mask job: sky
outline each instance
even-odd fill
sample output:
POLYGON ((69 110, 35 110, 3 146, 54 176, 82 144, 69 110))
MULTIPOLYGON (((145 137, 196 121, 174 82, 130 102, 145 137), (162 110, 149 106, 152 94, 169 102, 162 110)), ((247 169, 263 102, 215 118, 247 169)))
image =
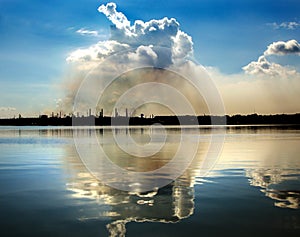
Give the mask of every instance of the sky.
POLYGON ((114 52, 126 45, 137 47, 139 51, 134 52, 136 57, 144 53, 147 57, 156 55, 160 58, 160 53, 149 46, 155 44, 173 48, 170 64, 163 66, 173 65, 175 59, 192 56, 197 63, 204 66, 219 90, 228 114, 257 112, 262 114, 277 113, 293 113, 300 112, 300 48, 299 44, 300 40, 300 4, 298 0, 198 0, 184 1, 180 0, 152 1, 141 0, 137 1, 115 1, 116 11, 124 16, 126 21, 115 18, 105 7, 108 1, 82 0, 54 0, 50 1, 34 0, 0 0, 0 84, 0 117, 11 117, 20 114, 26 116, 42 114, 57 110, 65 100, 66 94, 65 86, 80 73, 79 69, 74 70, 74 64, 85 63, 99 63, 100 58, 93 58, 92 52, 101 52, 103 57, 109 54, 102 51, 104 46, 114 52), (172 30, 162 32, 154 37, 149 33, 146 38, 127 36, 137 29, 127 32, 137 19, 147 23, 151 22, 154 26, 175 24, 175 34, 172 30), (175 44, 183 49, 183 55, 175 54, 175 44), (111 36, 110 26, 114 24, 118 30, 111 36), (163 17, 174 18, 175 22, 162 21, 163 17), (172 41, 172 33, 178 36, 177 40, 172 41), (140 44, 133 44, 132 38, 140 44), (111 45, 113 39, 118 45, 111 45), (99 11, 101 5, 105 6, 99 11), (86 56, 85 60, 80 56, 86 56))

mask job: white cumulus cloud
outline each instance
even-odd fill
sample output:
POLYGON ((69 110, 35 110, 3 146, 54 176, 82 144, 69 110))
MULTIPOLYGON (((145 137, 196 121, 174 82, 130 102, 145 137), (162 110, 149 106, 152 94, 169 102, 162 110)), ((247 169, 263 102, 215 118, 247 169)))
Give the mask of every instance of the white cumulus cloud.
POLYGON ((122 12, 118 12, 116 9, 116 4, 114 3, 109 3, 106 5, 101 5, 98 9, 99 12, 101 12, 106 15, 109 20, 119 29, 123 29, 125 30, 130 28, 130 20, 129 22, 127 18, 122 12))
POLYGON ((297 41, 293 39, 285 42, 281 41, 274 42, 267 46, 267 48, 264 52, 262 56, 259 57, 257 61, 253 61, 248 64, 242 68, 246 74, 255 75, 266 75, 274 77, 274 76, 285 77, 289 77, 294 75, 299 76, 299 73, 293 67, 280 65, 280 64, 269 61, 267 57, 271 55, 277 55, 282 56, 294 54, 292 55, 300 55, 300 46, 297 41))
MULTIPOLYGON (((188 60, 193 53, 193 42, 191 36, 181 31, 179 22, 173 18, 152 19, 146 22, 139 20, 130 22, 124 14, 118 11, 115 2, 99 6, 98 11, 106 16, 112 22, 110 39, 98 42, 86 48, 78 49, 70 53, 66 61, 80 65, 74 69, 74 73, 66 84, 67 94, 63 102, 64 106, 68 109, 72 107, 78 89, 82 83, 88 81, 87 94, 98 98, 100 92, 108 81, 120 72, 129 71, 140 66, 155 67, 170 69, 175 68, 184 75, 191 75, 194 81, 201 84, 203 98, 216 97, 207 88, 204 70, 201 66, 195 65, 188 60), (87 73, 92 68, 89 80, 85 80, 87 73)), ((216 70, 209 69, 212 78, 218 86, 223 98, 227 113, 253 113, 254 107, 258 113, 277 113, 299 111, 299 106, 300 73, 291 67, 272 62, 272 55, 282 56, 291 54, 299 55, 299 43, 295 40, 285 41, 271 43, 258 59, 243 67, 243 72, 233 75, 224 74, 216 70), (286 78, 290 80, 282 80, 286 78)), ((125 90, 138 83, 143 83, 155 78, 156 82, 167 82, 177 88, 181 89, 191 97, 191 101, 199 107, 199 113, 209 113, 204 102, 197 98, 197 93, 192 93, 189 87, 181 80, 160 70, 156 71, 147 70, 129 73, 131 77, 122 76, 117 78, 112 87, 104 96, 109 101, 103 105, 104 111, 109 111, 118 97, 125 90)), ((141 90, 141 96, 133 96, 126 102, 129 107, 133 100, 139 101, 150 93, 141 90)), ((82 109, 90 102, 82 100, 82 109)), ((162 97, 170 97, 167 93, 158 93, 162 97)))
POLYGON ((266 52, 265 50, 264 55, 279 55, 296 54, 300 55, 300 45, 297 41, 293 39, 285 42, 283 41, 274 42, 268 46, 266 52))
POLYGON ((153 51, 153 46, 151 45, 149 46, 139 46, 135 52, 134 53, 130 53, 128 58, 133 61, 142 61, 142 64, 153 65, 157 64, 156 63, 157 58, 157 54, 153 51))
POLYGON ((74 51, 67 57, 67 61, 70 62, 85 62, 100 61, 116 52, 126 50, 129 48, 129 45, 120 43, 116 41, 112 40, 107 40, 109 41, 100 41, 96 44, 84 49, 78 49, 74 51))
POLYGON ((276 63, 270 62, 269 62, 265 56, 260 56, 257 61, 253 61, 251 62, 247 65, 242 68, 245 72, 246 74, 257 75, 280 76, 285 77, 286 77, 297 74, 296 70, 293 69, 276 63))
MULTIPOLYGON (((67 59, 68 62, 74 62, 78 61, 85 62, 97 61, 100 62, 103 58, 111 55, 117 52, 128 51, 128 57, 125 57, 126 60, 131 59, 137 60, 140 55, 144 61, 146 54, 152 58, 153 66, 162 67, 166 67, 175 63, 176 62, 192 55, 193 51, 193 45, 192 38, 187 34, 180 30, 180 26, 176 19, 167 17, 158 20, 154 19, 147 22, 141 20, 137 20, 132 24, 122 12, 118 12, 115 2, 99 6, 98 11, 104 14, 112 23, 110 40, 104 41, 100 41, 96 44, 89 47, 89 48, 77 50, 71 53, 67 59), (132 53, 136 53, 135 57, 132 53)), ((81 33, 89 33, 85 30, 81 30, 81 33)))
MULTIPOLYGON (((76 96, 78 89, 88 75, 91 77, 96 76, 95 80, 88 80, 91 85, 89 85, 88 94, 92 96, 102 90, 106 81, 111 79, 121 71, 129 71, 135 68, 144 67, 153 67, 163 69, 170 69, 174 68, 178 71, 180 67, 184 68, 184 64, 189 62, 190 57, 193 53, 193 44, 191 36, 180 30, 180 23, 174 18, 169 18, 155 19, 145 22, 141 20, 130 22, 124 14, 118 11, 115 3, 109 3, 99 6, 98 11, 103 14, 112 22, 109 40, 100 41, 88 47, 75 50, 69 54, 66 60, 72 65, 72 75, 64 85, 67 90, 67 94, 62 104, 63 110, 70 110, 76 96)), ((165 80, 172 82, 175 86, 179 85, 178 81, 164 73, 158 73, 146 70, 147 74, 139 73, 133 75, 133 80, 127 80, 121 77, 116 84, 114 93, 108 95, 113 96, 103 105, 105 110, 111 109, 111 102, 117 98, 115 92, 134 83, 134 81, 143 82, 145 78, 156 77, 152 79, 158 82, 165 80), (161 77, 156 76, 161 74, 161 77)), ((198 80, 204 73, 202 69, 195 65, 190 68, 181 70, 188 70, 199 73, 192 76, 198 80)), ((89 103, 87 98, 83 98, 82 107, 89 103)), ((87 33, 83 28, 79 33, 83 34, 87 33)), ((133 99, 140 100, 136 97, 128 101, 129 106, 133 99)), ((180 87, 183 88, 184 81, 180 87)), ((189 90, 188 94, 193 94, 189 90)), ((199 99, 197 103, 199 106, 199 99)))

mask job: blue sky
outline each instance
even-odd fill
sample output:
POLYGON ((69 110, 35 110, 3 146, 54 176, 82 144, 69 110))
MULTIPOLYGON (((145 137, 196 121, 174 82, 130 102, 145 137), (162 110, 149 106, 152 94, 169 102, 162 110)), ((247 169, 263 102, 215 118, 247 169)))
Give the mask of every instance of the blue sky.
MULTIPOLYGON (((55 106, 55 100, 63 96, 60 86, 62 80, 68 72, 66 59, 70 53, 79 48, 84 48, 96 43, 100 40, 107 40, 109 36, 109 27, 111 23, 105 16, 97 11, 98 7, 107 1, 83 0, 53 0, 49 1, 35 0, 0 0, 0 80, 1 84, 0 97, 0 115, 7 114, 38 114, 51 107, 55 106), (75 31, 81 30, 97 31, 97 35, 89 34, 83 35, 75 31)), ((242 67, 259 58, 271 43, 279 41, 287 41, 293 39, 300 41, 300 4, 298 0, 197 0, 184 1, 178 0, 152 1, 146 0, 132 1, 114 1, 117 5, 119 11, 123 12, 132 23, 136 20, 140 19, 146 22, 152 19, 160 19, 166 16, 176 18, 182 30, 192 37, 194 45, 194 57, 201 65, 215 67, 224 77, 238 74, 243 72, 242 67), (293 27, 287 27, 290 22, 295 22, 293 27)), ((300 72, 300 61, 298 55, 288 55, 284 57, 275 56, 271 56, 273 61, 285 65, 290 65, 300 72)))

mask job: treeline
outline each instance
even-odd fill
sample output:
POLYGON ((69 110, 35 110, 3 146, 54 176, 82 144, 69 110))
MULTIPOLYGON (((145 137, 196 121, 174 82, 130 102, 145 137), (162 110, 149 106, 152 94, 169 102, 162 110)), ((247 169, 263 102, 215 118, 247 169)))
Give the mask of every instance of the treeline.
POLYGON ((39 117, 31 118, 22 118, 0 119, 0 125, 3 126, 72 126, 78 126, 93 125, 100 126, 117 125, 115 126, 124 125, 151 125, 156 123, 164 125, 236 125, 255 125, 262 124, 260 125, 275 124, 300 124, 300 113, 295 114, 288 114, 266 115, 250 114, 252 115, 214 116, 205 115, 201 116, 157 116, 149 118, 141 117, 96 117, 92 115, 87 117, 77 117, 73 116, 57 117, 48 117, 46 114, 39 117))

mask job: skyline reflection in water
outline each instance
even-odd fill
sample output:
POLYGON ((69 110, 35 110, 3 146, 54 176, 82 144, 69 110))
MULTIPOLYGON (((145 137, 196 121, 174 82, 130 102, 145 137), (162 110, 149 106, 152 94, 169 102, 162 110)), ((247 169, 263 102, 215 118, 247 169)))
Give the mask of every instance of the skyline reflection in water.
MULTIPOLYGON (((62 217, 79 221, 79 227, 96 223, 95 229, 105 227, 108 236, 134 236, 131 224, 136 223, 146 228, 146 223, 165 223, 157 233, 167 236, 181 236, 185 232, 195 235, 191 229, 185 229, 186 223, 201 227, 205 233, 212 233, 218 228, 226 236, 226 223, 239 220, 244 228, 251 223, 252 227, 249 236, 259 229, 262 233, 274 230, 273 236, 279 235, 276 225, 283 231, 300 230, 299 197, 300 185, 300 130, 285 128, 271 128, 227 127, 227 134, 221 155, 212 171, 206 177, 200 176, 203 159, 208 152, 211 129, 192 128, 189 132, 191 137, 201 136, 196 157, 181 176, 166 186, 144 193, 122 191, 106 185, 91 175, 81 161, 73 144, 73 131, 67 128, 0 128, 0 144, 2 152, 0 159, 0 177, 1 191, 0 196, 2 204, 0 215, 12 216, 16 220, 21 217, 14 216, 12 210, 18 211, 22 202, 31 210, 23 213, 28 220, 45 221, 52 227, 51 231, 57 235, 55 227, 62 217), (25 204, 25 199, 29 198, 26 187, 39 196, 49 190, 46 199, 25 204), (206 222, 215 216, 224 216, 227 209, 231 211, 226 214, 227 218, 208 223, 214 228, 205 231, 206 222), (71 204, 71 210, 79 208, 77 212, 66 216, 59 210, 71 204), (270 218, 266 223, 251 217, 255 212, 264 218, 264 213, 270 218), (48 211, 56 214, 54 219, 44 208, 50 204, 54 207, 48 211), (231 213, 245 213, 241 219, 231 213), (20 202, 9 202, 15 196, 20 202), (177 232, 172 232, 172 228, 179 228, 177 232), (281 212, 280 210, 293 211, 295 212, 281 212), (65 201, 56 203, 56 199, 65 201), (249 201, 249 207, 245 206, 249 201)), ((167 145, 163 151, 149 159, 126 156, 111 142, 112 134, 123 137, 131 133, 138 142, 147 142, 148 130, 144 128, 135 128, 130 130, 119 128, 111 131, 99 128, 96 132, 107 154, 112 154, 112 162, 130 170, 150 170, 165 165, 174 153, 180 140, 177 136, 179 130, 172 128, 166 130, 170 136, 167 145)), ((11 231, 21 234, 17 231, 29 228, 28 224, 23 226, 19 224, 19 228, 11 231)), ((93 131, 83 128, 82 135, 86 136, 93 131)), ((83 236, 78 232, 74 232, 74 236, 83 236)), ((44 233, 41 228, 38 233, 44 233)))

